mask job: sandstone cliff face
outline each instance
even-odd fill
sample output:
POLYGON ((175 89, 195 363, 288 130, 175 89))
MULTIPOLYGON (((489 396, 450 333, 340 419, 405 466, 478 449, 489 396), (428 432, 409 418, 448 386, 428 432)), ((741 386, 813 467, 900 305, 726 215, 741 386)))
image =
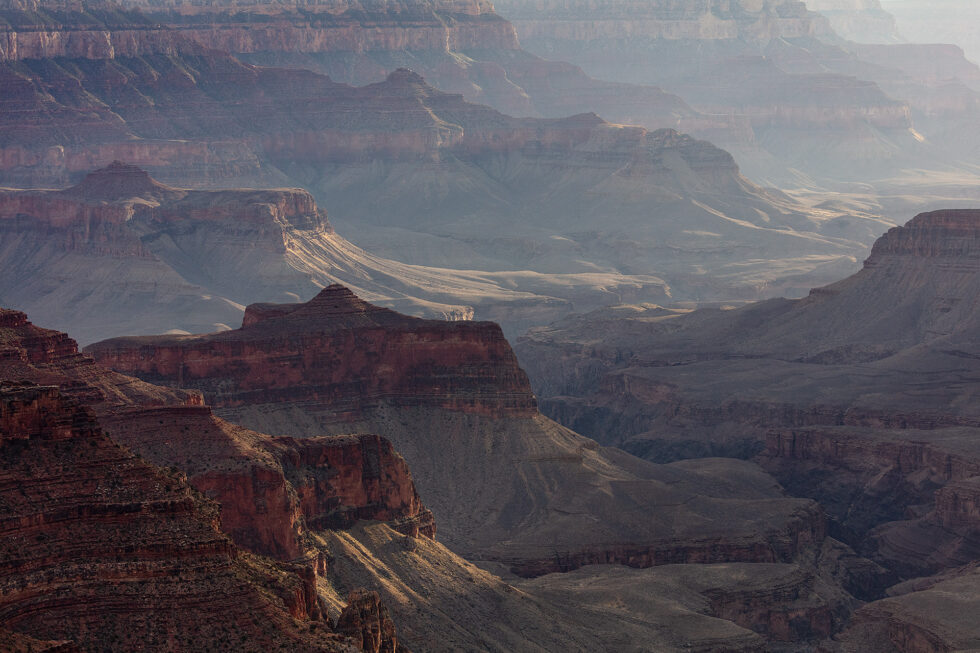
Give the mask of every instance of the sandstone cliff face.
POLYGON ((79 355, 75 343, 64 334, 35 328, 21 312, 5 311, 0 316, 0 342, 4 346, 0 369, 4 379, 19 378, 60 385, 67 394, 92 403, 113 438, 157 465, 181 469, 193 487, 222 504, 220 526, 240 546, 257 553, 289 561, 307 557, 310 531, 348 527, 362 519, 389 521, 397 530, 417 536, 435 536, 435 525, 431 514, 422 504, 406 464, 381 437, 367 435, 297 441, 287 438, 274 438, 216 419, 198 394, 166 390, 99 368, 87 357, 79 355))
POLYGON ((164 384, 200 389, 222 415, 262 429, 306 436, 319 432, 377 430, 393 440, 415 470, 417 481, 441 523, 441 537, 461 552, 506 564, 515 573, 530 576, 604 562, 643 567, 671 563, 792 560, 824 539, 823 517, 813 504, 782 499, 777 491, 749 489, 763 482, 745 469, 752 482, 727 489, 740 499, 722 509, 721 494, 695 498, 677 514, 676 499, 698 491, 700 482, 681 471, 650 466, 595 445, 539 417, 527 380, 496 326, 488 324, 449 324, 413 319, 366 304, 343 287, 329 287, 307 304, 249 306, 242 330, 205 336, 116 339, 93 345, 87 350, 104 364, 164 384), (694 537, 677 525, 695 517, 704 521, 694 537), (539 504, 569 506, 560 514, 534 507, 539 504), (583 492, 578 477, 607 490, 583 492), (722 517, 733 510, 745 515, 746 524, 722 517), (460 476, 473 481, 460 486, 460 476))
POLYGON ((250 306, 242 329, 223 334, 175 339, 169 342, 154 338, 121 339, 95 345, 88 350, 101 364, 159 382, 197 388, 226 408, 256 403, 328 400, 352 422, 381 401, 412 406, 425 405, 496 417, 530 417, 537 409, 527 381, 498 326, 488 323, 422 321, 365 303, 343 286, 328 286, 307 304, 250 306), (230 357, 241 357, 243 365, 227 366, 230 357), (234 396, 221 388, 235 388, 234 396), (290 352, 290 359, 282 359, 284 351, 290 352))
POLYGON ((337 631, 358 643, 365 652, 374 653, 408 653, 408 649, 399 643, 395 633, 395 628, 386 608, 382 603, 377 592, 358 591, 349 595, 346 608, 338 620, 337 631))
POLYGON ((192 650, 203 645, 227 645, 243 650, 262 650, 285 645, 295 650, 343 650, 343 640, 331 634, 329 623, 320 622, 320 607, 302 579, 294 573, 242 553, 218 530, 218 508, 192 491, 181 475, 155 469, 106 438, 91 412, 65 396, 55 387, 23 384, 0 387, 0 446, 3 450, 3 530, 0 578, 4 588, 0 611, 5 628, 49 640, 74 640, 82 649, 143 647, 153 650, 192 650))

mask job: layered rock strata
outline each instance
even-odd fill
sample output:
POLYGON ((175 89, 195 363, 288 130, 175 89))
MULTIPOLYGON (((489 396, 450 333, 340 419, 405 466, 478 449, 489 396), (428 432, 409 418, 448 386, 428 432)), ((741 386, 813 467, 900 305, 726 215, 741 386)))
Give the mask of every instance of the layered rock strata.
MULTIPOLYGON (((356 89, 307 70, 263 68, 197 45, 184 47, 179 39, 165 52, 64 59, 64 65, 47 65, 51 58, 5 62, 0 75, 11 92, 0 115, 0 178, 6 186, 64 186, 91 169, 118 159, 140 165, 168 184, 204 186, 303 186, 328 203, 340 231, 382 256, 417 265, 511 272, 478 284, 482 293, 505 294, 507 282, 532 295, 550 291, 541 324, 560 315, 553 305, 586 309, 613 300, 661 301, 667 283, 685 299, 726 300, 786 292, 796 294, 849 268, 871 242, 878 225, 864 213, 843 221, 840 211, 812 209, 746 181, 726 153, 662 127, 716 131, 730 124, 744 132, 745 118, 699 115, 679 99, 651 88, 630 90, 623 84, 591 84, 568 65, 555 70, 516 51, 490 47, 503 64, 512 59, 515 78, 545 95, 538 112, 553 116, 611 107, 596 98, 626 98, 608 117, 621 121, 644 120, 652 129, 628 129, 586 113, 563 119, 514 118, 431 89, 419 76, 386 63, 386 80, 356 89), (719 245, 727 239, 752 266, 733 265, 732 251, 719 245), (564 274, 554 282, 539 275, 564 274), (23 115, 41 116, 27 125, 23 115)), ((856 82, 830 80, 826 96, 875 93, 856 82)), ((293 251, 319 276, 325 266, 309 261, 327 253, 302 243, 293 251)), ((449 292, 428 300, 450 315, 464 313, 449 292)), ((134 11, 121 13, 148 34, 161 24, 134 11)), ((459 279, 431 281, 431 293, 465 284, 459 279)), ((811 108, 787 104, 781 111, 805 116, 811 108)), ((234 302, 283 301, 281 297, 248 297, 234 302)), ((423 276, 423 272, 388 270, 390 276, 423 276)), ((858 102, 857 116, 881 113, 858 102)), ((89 12, 82 23, 115 16, 89 12)), ((482 315, 502 320, 510 307, 482 315)), ((787 81, 792 98, 800 88, 787 81)), ((229 324, 217 314, 211 324, 229 324)), ((411 24, 409 11, 398 20, 411 24)), ((299 59, 282 65, 306 66, 299 59)))
POLYGON ((57 327, 70 330, 83 343, 112 335, 154 332, 162 326, 177 331, 209 331, 240 323, 244 304, 254 301, 280 301, 311 293, 326 284, 342 280, 371 298, 413 313, 453 319, 482 315, 500 318, 513 330, 567 313, 574 306, 609 302, 626 296, 651 298, 666 297, 669 292, 660 278, 611 274, 546 276, 532 273, 464 273, 405 265, 371 255, 338 235, 309 193, 298 189, 194 191, 159 184, 138 167, 117 162, 87 175, 80 183, 62 191, 0 191, 0 253, 6 272, 0 286, 5 301, 57 327))
POLYGON ((834 518, 831 532, 865 548, 887 566, 906 576, 933 572, 969 561, 975 540, 968 488, 980 458, 974 443, 980 419, 974 407, 977 315, 977 253, 980 249, 980 214, 967 210, 921 214, 903 227, 892 229, 877 242, 860 273, 796 301, 771 301, 737 310, 682 313, 649 308, 623 309, 536 332, 517 348, 533 379, 541 379, 543 409, 571 426, 659 461, 727 452, 747 457, 756 455, 795 494, 818 498, 834 518))
MULTIPOLYGON (((212 519, 244 546, 294 560, 287 568, 302 580, 300 595, 339 620, 337 629, 369 650, 396 650, 389 617, 370 592, 349 594, 356 587, 376 589, 401 625, 397 645, 434 650, 572 647, 591 650, 602 646, 610 629, 640 647, 657 640, 664 650, 681 650, 681 640, 748 651, 760 644, 759 636, 724 619, 749 622, 733 613, 734 600, 686 605, 680 609, 659 605, 639 622, 630 610, 608 612, 581 605, 580 618, 571 624, 566 610, 535 589, 516 589, 458 557, 430 537, 415 492, 403 475, 404 465, 377 436, 270 438, 212 417, 197 393, 155 386, 109 371, 79 353, 66 335, 33 327, 21 312, 1 311, 2 377, 40 380, 94 405, 110 433, 148 460, 184 471, 189 482, 222 503, 212 519), (285 547, 303 544, 298 559, 285 547), (491 612, 497 617, 489 622, 476 617, 491 612)), ((528 539, 547 542, 545 560, 523 561, 525 573, 567 569, 589 559, 643 565, 670 560, 697 563, 731 559, 750 560, 800 559, 804 568, 822 540, 821 516, 811 503, 785 500, 772 480, 752 465, 723 460, 695 469, 653 469, 627 457, 599 451, 577 436, 552 428, 531 430, 514 416, 487 434, 487 420, 467 427, 459 443, 474 442, 483 455, 463 448, 463 457, 485 461, 487 448, 503 460, 504 484, 514 483, 513 459, 527 470, 519 473, 543 499, 533 474, 545 475, 547 485, 566 484, 570 489, 551 499, 557 508, 584 487, 569 472, 626 499, 588 509, 604 518, 603 528, 630 531, 651 517, 650 508, 661 514, 654 529, 674 534, 634 554, 600 544, 591 558, 555 552, 553 537, 536 532, 528 539), (760 520, 743 532, 733 525, 732 512, 760 520), (697 512, 696 540, 677 528, 678 521, 694 518, 697 512), (640 510, 615 521, 609 515, 639 500, 640 510), (714 497, 702 494, 706 486, 718 486, 714 497), (705 529, 705 518, 717 524, 705 529)), ((815 620, 834 604, 805 598, 806 571, 799 592, 773 589, 771 614, 812 615, 815 620)), ((516 505, 493 486, 478 484, 469 496, 451 496, 460 505, 453 517, 472 515, 479 505, 516 505), (472 498, 489 494, 489 503, 475 504, 472 498)), ((398 323, 450 327, 402 317, 360 304, 348 320, 363 323, 388 321, 385 327, 397 332, 398 323)), ((300 308, 264 305, 249 310, 250 328, 257 329, 300 308)), ((3 413, 3 427, 37 432, 36 419, 3 413)), ((438 384, 441 371, 420 365, 416 382, 438 384)), ((480 364, 475 355, 462 369, 478 379, 480 364)), ((557 532, 579 527, 574 520, 548 525, 557 532)), ((322 324, 324 315, 305 313, 304 324, 322 324)), ((820 629, 794 635, 811 642, 820 629)), ((422 441, 430 458, 438 448, 422 441)), ((767 565, 748 565, 750 576, 767 565)), ((518 529, 540 520, 532 514, 518 529)), ((474 478, 474 468, 455 472, 474 478)), ((330 304, 335 322, 342 313, 330 304)), ((508 506, 508 519, 521 514, 508 506)), ((447 459, 437 456, 436 465, 446 466, 447 459)), ((769 575, 758 576, 761 589, 769 575)))
MULTIPOLYGON (((48 640, 72 640, 84 649, 145 647, 149 650, 193 649, 203 645, 232 646, 241 650, 262 650, 283 645, 293 650, 347 650, 323 618, 313 589, 293 571, 241 552, 218 530, 218 507, 191 490, 181 474, 162 472, 112 442, 100 428, 93 413, 63 395, 57 387, 21 384, 0 387, 0 446, 3 450, 3 561, 0 572, 5 589, 0 606, 0 618, 7 629, 48 640)), ((64 645, 44 650, 70 650, 64 645)))
POLYGON ((768 561, 791 560, 824 539, 822 516, 813 504, 788 500, 751 465, 733 470, 734 480, 723 490, 705 492, 699 476, 690 471, 648 465, 612 450, 605 450, 539 416, 525 376, 496 325, 486 323, 456 324, 418 320, 367 304, 343 287, 330 287, 306 304, 249 307, 243 329, 204 336, 117 338, 87 348, 100 363, 159 383, 200 390, 221 415, 257 428, 296 435, 373 429, 392 439, 412 467, 421 490, 441 523, 441 538, 458 551, 478 559, 499 561, 521 575, 536 575, 598 563, 617 563, 643 567, 673 562, 768 561), (460 486, 460 476, 473 481, 460 486))
POLYGON ((296 441, 289 438, 273 438, 215 418, 198 393, 172 391, 139 382, 94 365, 65 334, 34 327, 23 313, 4 310, 0 315, 0 339, 5 354, 0 365, 3 378, 17 378, 61 385, 66 392, 93 406, 113 438, 160 466, 175 467, 187 474, 190 484, 222 504, 221 526, 241 547, 284 560, 303 559, 309 547, 308 530, 348 527, 360 519, 390 521, 398 530, 415 535, 434 536, 435 526, 431 515, 420 501, 407 466, 384 438, 366 435, 296 441))
MULTIPOLYGON (((897 71, 902 54, 898 49, 885 59, 864 56, 865 47, 847 42, 831 29, 830 22, 844 27, 852 37, 862 31, 873 43, 896 42, 893 20, 876 2, 840 2, 829 0, 815 5, 798 2, 697 2, 680 8, 671 3, 499 2, 496 8, 516 25, 523 47, 541 55, 577 63, 590 75, 619 82, 658 86, 681 97, 701 115, 727 116, 744 122, 742 129, 714 130, 692 124, 693 133, 709 138, 734 153, 749 176, 785 187, 832 185, 845 192, 847 183, 857 178, 873 183, 883 197, 895 194, 895 175, 915 179, 909 170, 928 166, 937 177, 950 175, 950 165, 969 177, 970 148, 959 146, 949 132, 969 133, 959 125, 969 124, 973 110, 936 121, 915 110, 932 105, 972 104, 972 93, 954 78, 961 64, 933 58, 935 67, 944 69, 944 84, 914 82, 897 71), (831 20, 809 9, 826 9, 831 20)), ((928 203, 907 203, 900 211, 919 210, 928 203)), ((918 193, 932 195, 938 190, 923 183, 918 193)))

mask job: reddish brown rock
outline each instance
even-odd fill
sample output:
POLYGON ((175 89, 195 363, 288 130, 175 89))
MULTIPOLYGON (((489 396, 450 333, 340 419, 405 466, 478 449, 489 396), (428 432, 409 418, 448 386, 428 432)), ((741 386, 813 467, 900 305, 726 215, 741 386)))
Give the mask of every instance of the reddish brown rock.
POLYGON ((218 529, 218 509, 188 487, 182 475, 156 469, 106 438, 91 412, 64 396, 57 387, 22 384, 0 388, 3 505, 0 580, 4 589, 0 603, 0 619, 6 629, 47 640, 73 640, 83 649, 144 647, 156 651, 227 645, 243 650, 266 650, 271 646, 287 646, 296 650, 342 650, 342 640, 330 632, 329 624, 309 628, 320 620, 320 608, 306 578, 239 551, 218 529))
POLYGON ((351 639, 367 653, 409 653, 408 649, 399 643, 395 633, 395 628, 386 607, 382 604, 378 593, 360 590, 350 594, 347 599, 347 606, 340 615, 336 627, 337 631, 351 639))
POLYGON ((424 405, 496 417, 529 417, 537 410, 527 379, 497 325, 489 323, 424 321, 368 304, 342 286, 328 286, 307 304, 249 307, 241 330, 204 336, 167 338, 157 337, 116 339, 91 346, 87 351, 105 366, 164 384, 200 389, 209 400, 224 408, 253 404, 303 401, 328 403, 336 412, 353 421, 381 401, 408 406, 424 405))
POLYGON ((441 525, 441 537, 460 552, 506 564, 514 573, 533 576, 601 562, 644 567, 671 562, 790 561, 825 538, 823 514, 811 503, 784 500, 779 489, 751 469, 718 471, 718 475, 735 474, 732 487, 704 492, 701 478, 687 471, 649 466, 614 451, 608 451, 540 417, 525 376, 496 325, 485 323, 452 323, 418 320, 367 304, 342 287, 332 285, 306 304, 253 306, 247 309, 244 327, 236 331, 197 336, 123 338, 100 342, 86 349, 103 364, 163 384, 200 390, 222 416, 266 430, 301 435, 375 429, 393 440, 410 464, 441 525), (744 516, 745 522, 730 517, 734 511, 744 516), (739 497, 733 505, 723 497, 739 497))
MULTIPOLYGON (((34 327, 21 312, 1 311, 0 316, 0 342, 6 355, 0 363, 0 378, 29 380, 60 385, 67 394, 91 403, 114 439, 158 465, 182 469, 191 485, 222 504, 221 526, 241 547, 286 561, 305 557, 308 546, 304 537, 308 529, 346 528, 360 519, 388 521, 401 532, 433 537, 436 529, 431 514, 421 503, 408 468, 386 440, 370 435, 315 439, 299 442, 286 438, 274 438, 216 419, 198 394, 155 387, 101 368, 77 352, 76 343, 63 334, 34 327)), ((31 424, 16 424, 23 433, 31 424)))

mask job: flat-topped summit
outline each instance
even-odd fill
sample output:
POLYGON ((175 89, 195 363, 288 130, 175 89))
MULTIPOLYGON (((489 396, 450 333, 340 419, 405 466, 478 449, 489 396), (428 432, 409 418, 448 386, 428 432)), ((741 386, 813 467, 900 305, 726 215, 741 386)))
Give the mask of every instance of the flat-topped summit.
POLYGON ((158 200, 175 197, 182 193, 178 189, 159 183, 140 167, 115 160, 107 166, 91 172, 78 184, 63 191, 67 194, 88 200, 117 201, 136 198, 151 200, 158 200))
POLYGON ((85 350, 109 365, 151 377, 161 382, 199 389, 211 400, 220 396, 234 404, 259 397, 275 404, 303 397, 333 405, 335 410, 357 415, 380 402, 443 406, 470 413, 527 417, 536 414, 536 402, 529 384, 498 324, 487 322, 429 320, 408 316, 364 302, 345 286, 335 284, 322 289, 310 302, 293 304, 262 304, 249 306, 241 329, 198 335, 171 335, 113 338, 92 345, 85 350), (286 371, 281 361, 295 359, 296 367, 286 371), (240 356, 248 363, 228 365, 230 358, 240 356))
POLYGON ((961 257, 968 259, 980 258, 980 209, 960 209, 958 210, 941 210, 920 214, 903 226, 891 229, 875 243, 870 256, 866 262, 866 266, 875 266, 887 255, 902 255, 920 258, 961 257))

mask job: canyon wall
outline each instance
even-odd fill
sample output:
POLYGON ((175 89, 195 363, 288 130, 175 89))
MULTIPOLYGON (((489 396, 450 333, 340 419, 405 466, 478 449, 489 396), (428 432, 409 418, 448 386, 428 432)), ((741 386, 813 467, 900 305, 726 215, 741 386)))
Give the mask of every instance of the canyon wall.
POLYGON ((143 11, 115 12, 108 6, 65 3, 56 9, 60 24, 37 23, 37 15, 8 2, 6 23, 0 31, 0 59, 10 61, 59 57, 101 59, 178 53, 209 48, 235 54, 287 50, 293 52, 347 52, 416 50, 442 52, 465 50, 476 47, 515 49, 519 46, 512 26, 494 14, 490 2, 416 2, 363 4, 359 3, 279 4, 258 10, 256 6, 230 3, 202 5, 181 2, 165 3, 125 2, 121 5, 143 11))
POLYGON ((60 333, 36 328, 19 311, 3 311, 0 332, 4 355, 0 369, 4 378, 59 384, 68 395, 90 403, 113 438, 157 466, 180 469, 188 484, 221 504, 220 526, 240 547, 285 561, 302 560, 310 555, 310 531, 349 527, 362 518, 389 522, 396 530, 416 536, 434 537, 435 525, 430 512, 422 504, 406 464, 385 439, 368 435, 298 441, 287 438, 273 438, 215 418, 198 393, 170 391, 110 372, 79 353, 73 340, 60 333))
POLYGON ((793 493, 818 499, 832 517, 830 532, 903 574, 932 573, 962 559, 972 542, 968 480, 976 475, 977 450, 973 444, 980 419, 972 400, 975 389, 969 380, 975 359, 977 252, 980 247, 980 215, 971 210, 925 213, 881 236, 859 273, 795 301, 774 300, 735 310, 670 311, 658 308, 622 307, 533 331, 516 348, 540 394, 543 411, 571 427, 656 461, 717 455, 755 457, 793 493), (948 537, 930 537, 919 519, 926 519, 937 530, 950 530, 943 524, 956 522, 950 506, 963 506, 962 522, 948 537), (866 538, 879 525, 892 521, 905 523, 866 538))
POLYGON ((265 430, 306 437, 316 433, 374 429, 392 440, 410 463, 422 493, 440 523, 440 538, 459 551, 506 566, 516 574, 531 576, 599 563, 642 567, 672 563, 793 560, 824 540, 823 516, 814 504, 785 499, 769 490, 758 495, 755 481, 726 490, 742 499, 722 512, 738 511, 748 522, 724 518, 714 492, 676 513, 675 495, 699 494, 700 482, 676 470, 647 465, 611 450, 605 450, 539 416, 527 379, 497 327, 488 323, 450 324, 415 319, 369 305, 343 287, 328 287, 307 304, 250 306, 238 331, 200 336, 125 338, 96 343, 86 350, 103 364, 160 384, 199 389, 222 416, 265 430), (680 532, 678 524, 703 519, 697 538, 680 532), (585 475, 598 490, 584 493, 575 478, 585 475), (571 506, 568 513, 537 509, 543 504, 571 506), (515 486, 513 460, 518 463, 523 480, 515 486), (627 503, 616 498, 624 490, 636 498, 627 503), (458 477, 474 480, 461 487, 458 477), (760 530, 759 519, 770 525, 760 530))
POLYGON ((153 650, 171 650, 221 642, 247 651, 287 645, 296 650, 343 650, 344 642, 332 634, 306 581, 294 572, 242 554, 218 529, 218 508, 192 491, 180 474, 156 469, 106 438, 92 413, 54 387, 20 383, 0 388, 0 446, 4 451, 4 487, 14 488, 4 495, 3 560, 0 570, 4 589, 0 612, 6 628, 53 640, 73 640, 87 650, 95 647, 126 648, 138 645, 153 650))

